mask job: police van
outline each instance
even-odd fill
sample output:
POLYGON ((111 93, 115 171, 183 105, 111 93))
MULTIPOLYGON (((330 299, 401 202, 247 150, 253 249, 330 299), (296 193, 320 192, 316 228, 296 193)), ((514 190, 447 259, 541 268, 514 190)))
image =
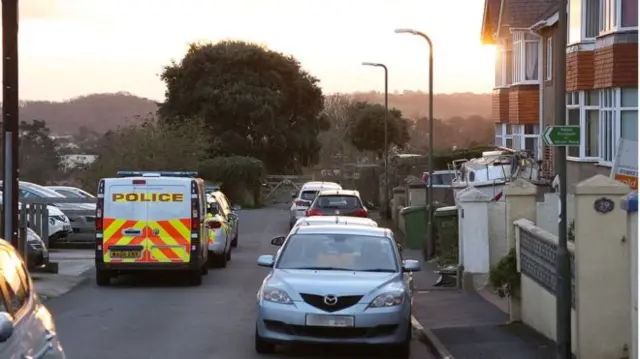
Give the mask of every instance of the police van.
POLYGON ((204 181, 198 177, 197 172, 157 172, 119 171, 116 178, 104 178, 99 181, 97 194, 95 263, 96 267, 96 283, 100 286, 109 285, 112 278, 124 273, 154 270, 169 270, 182 271, 191 285, 201 285, 203 276, 208 273, 207 258, 207 228, 205 222, 206 204, 204 181))

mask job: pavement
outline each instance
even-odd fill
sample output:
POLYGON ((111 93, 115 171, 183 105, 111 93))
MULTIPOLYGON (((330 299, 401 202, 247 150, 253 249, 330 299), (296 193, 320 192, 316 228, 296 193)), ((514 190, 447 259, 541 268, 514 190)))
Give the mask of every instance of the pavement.
POLYGON ((84 282, 87 278, 88 272, 94 268, 94 254, 93 250, 54 250, 50 252, 50 261, 58 263, 58 274, 32 272, 31 275, 37 292, 41 299, 46 300, 63 295, 84 282))
MULTIPOLYGON (((425 344, 436 359, 538 359, 555 358, 555 343, 521 323, 509 323, 508 301, 497 296, 487 289, 477 291, 465 291, 454 288, 433 287, 439 276, 433 272, 438 268, 434 262, 425 262, 419 249, 404 248, 403 253, 404 258, 420 260, 423 266, 422 271, 413 274, 414 289, 413 310, 414 331, 421 342, 425 344)), ((387 221, 377 218, 381 226, 394 227, 387 221)), ((394 229, 395 237, 402 242, 402 233, 394 229)))
MULTIPOLYGON (((259 209, 240 211, 240 228, 239 247, 232 252, 232 260, 225 269, 211 270, 200 287, 185 286, 182 281, 166 276, 123 277, 110 287, 97 287, 92 279, 83 281, 63 296, 53 297, 45 302, 53 314, 61 341, 69 358, 94 359, 194 358, 203 359, 229 359, 288 358, 295 356, 309 359, 335 357, 351 358, 358 357, 374 359, 377 354, 369 350, 357 351, 331 347, 289 348, 269 356, 254 354, 253 343, 256 313, 256 292, 268 270, 255 265, 259 254, 274 254, 277 248, 270 244, 271 237, 288 233, 288 212, 284 206, 259 209)), ((425 346, 417 340, 413 340, 412 359, 434 359, 425 346)))

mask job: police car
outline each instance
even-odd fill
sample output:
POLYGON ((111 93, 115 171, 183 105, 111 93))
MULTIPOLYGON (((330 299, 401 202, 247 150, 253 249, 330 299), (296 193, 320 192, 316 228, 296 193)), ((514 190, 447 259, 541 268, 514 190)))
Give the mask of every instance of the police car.
POLYGON ((203 281, 201 276, 208 273, 207 261, 208 255, 207 247, 208 229, 205 222, 206 208, 204 181, 197 177, 197 172, 160 172, 120 171, 117 178, 102 178, 98 184, 96 215, 96 250, 95 254, 96 280, 97 285, 108 285, 113 277, 123 273, 156 270, 173 270, 183 272, 186 279, 193 285, 200 285, 203 281))

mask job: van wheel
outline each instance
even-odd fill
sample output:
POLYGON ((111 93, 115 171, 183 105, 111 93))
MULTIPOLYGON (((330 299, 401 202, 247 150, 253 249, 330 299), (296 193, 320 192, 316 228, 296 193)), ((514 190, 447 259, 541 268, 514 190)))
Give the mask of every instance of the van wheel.
POLYGON ((216 255, 218 254, 209 257, 210 265, 211 267, 216 268, 225 268, 227 264, 227 255, 225 254, 216 255))
POLYGON ((205 262, 202 266, 201 269, 201 274, 203 275, 207 275, 209 271, 209 268, 208 263, 205 262))
POLYGON ((226 259, 227 261, 231 261, 231 247, 228 252, 226 254, 226 259))
POLYGON ((99 286, 106 286, 110 285, 111 280, 111 276, 109 272, 108 271, 96 268, 96 284, 99 286))
POLYGON ((188 278, 189 284, 193 285, 194 286, 200 286, 202 283, 202 278, 201 271, 202 270, 198 269, 196 270, 192 270, 188 272, 188 278))

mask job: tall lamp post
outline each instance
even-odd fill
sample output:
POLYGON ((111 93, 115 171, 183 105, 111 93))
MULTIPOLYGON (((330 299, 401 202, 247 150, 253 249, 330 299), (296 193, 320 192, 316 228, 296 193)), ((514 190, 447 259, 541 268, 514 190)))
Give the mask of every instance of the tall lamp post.
MULTIPOLYGON (((429 139, 428 170, 429 174, 428 178, 427 197, 427 214, 428 218, 427 227, 427 231, 428 237, 432 244, 434 240, 433 233, 433 226, 432 222, 433 216, 433 182, 432 178, 433 174, 433 133, 434 129, 433 110, 433 45, 431 39, 425 33, 412 29, 396 29, 394 33, 402 33, 416 35, 422 37, 427 41, 429 48, 429 119, 429 139)), ((427 254, 433 248, 428 248, 428 250, 422 253, 427 260, 427 254)))
POLYGON ((388 69, 385 65, 381 63, 363 62, 362 65, 366 66, 381 67, 384 71, 384 104, 385 108, 384 129, 384 148, 383 146, 384 160, 385 182, 383 199, 384 203, 384 213, 385 218, 389 219, 389 190, 388 167, 388 117, 389 113, 388 108, 388 69))

